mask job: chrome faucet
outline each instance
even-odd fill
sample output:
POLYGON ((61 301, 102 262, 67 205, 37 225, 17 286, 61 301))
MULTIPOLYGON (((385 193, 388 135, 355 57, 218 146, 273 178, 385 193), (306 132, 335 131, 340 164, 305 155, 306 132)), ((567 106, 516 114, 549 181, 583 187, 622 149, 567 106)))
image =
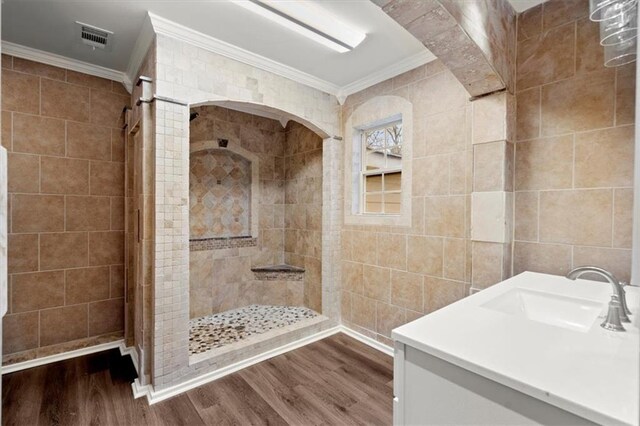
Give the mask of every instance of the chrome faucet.
POLYGON ((569 272, 566 277, 571 280, 575 280, 584 274, 591 273, 598 275, 606 279, 612 286, 613 290, 613 294, 609 303, 607 316, 605 320, 601 325, 604 329, 615 331, 625 331, 622 322, 631 322, 628 315, 631 315, 626 303, 626 296, 622 285, 612 273, 604 269, 593 266, 583 266, 574 269, 569 272))

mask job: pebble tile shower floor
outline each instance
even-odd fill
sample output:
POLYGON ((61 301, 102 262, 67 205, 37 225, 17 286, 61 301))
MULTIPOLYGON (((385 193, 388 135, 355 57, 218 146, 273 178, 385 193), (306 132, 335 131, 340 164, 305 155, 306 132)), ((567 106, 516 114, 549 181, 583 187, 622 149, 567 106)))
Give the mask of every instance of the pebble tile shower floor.
POLYGON ((259 305, 251 305, 241 308, 227 311, 213 315, 197 318, 190 320, 190 330, 189 347, 190 355, 198 354, 240 341, 250 336, 260 334, 275 329, 291 325, 306 319, 317 317, 318 313, 308 308, 302 307, 259 305))

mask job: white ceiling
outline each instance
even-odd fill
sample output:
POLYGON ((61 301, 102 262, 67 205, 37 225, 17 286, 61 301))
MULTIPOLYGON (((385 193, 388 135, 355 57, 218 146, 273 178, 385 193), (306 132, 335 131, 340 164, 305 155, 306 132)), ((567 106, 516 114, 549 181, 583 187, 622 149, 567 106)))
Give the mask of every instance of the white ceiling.
POLYGON ((104 0, 5 0, 2 9, 2 40, 120 71, 125 71, 147 11, 200 32, 308 74, 337 86, 342 87, 391 66, 404 59, 427 52, 425 47, 369 0, 314 0, 322 7, 345 23, 365 32, 368 36, 355 50, 345 53, 337 53, 226 0, 200 1, 176 0, 132 1, 104 0), (74 26, 76 20, 115 32, 112 51, 92 50, 78 41, 74 26))
POLYGON ((509 1, 517 12, 520 13, 545 1, 547 0, 509 0, 509 1))
MULTIPOLYGON (((351 52, 337 53, 226 0, 4 0, 2 6, 2 40, 76 60, 118 71, 126 72, 137 39, 148 11, 174 22, 294 69, 338 88, 352 86, 376 74, 389 78, 388 71, 399 72, 397 64, 413 57, 428 57, 429 53, 425 47, 369 0, 312 0, 342 21, 367 34, 366 39, 351 52), (75 21, 79 21, 114 32, 112 51, 94 50, 79 42, 75 21)), ((543 0, 509 0, 519 12, 543 0)))

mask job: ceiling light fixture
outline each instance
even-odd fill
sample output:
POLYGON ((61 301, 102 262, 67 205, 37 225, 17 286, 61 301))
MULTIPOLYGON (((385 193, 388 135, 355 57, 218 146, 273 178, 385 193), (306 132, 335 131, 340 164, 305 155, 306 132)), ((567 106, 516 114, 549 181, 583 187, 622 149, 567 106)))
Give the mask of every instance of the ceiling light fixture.
POLYGON ((285 1, 263 0, 236 0, 235 3, 270 20, 312 40, 341 53, 351 51, 363 41, 366 35, 349 27, 309 1, 285 1))

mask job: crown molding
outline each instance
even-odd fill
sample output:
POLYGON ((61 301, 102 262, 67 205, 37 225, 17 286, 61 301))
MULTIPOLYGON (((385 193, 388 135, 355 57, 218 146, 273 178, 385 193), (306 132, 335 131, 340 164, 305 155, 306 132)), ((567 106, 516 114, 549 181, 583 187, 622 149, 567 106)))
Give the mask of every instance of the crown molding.
POLYGON ((149 12, 148 14, 155 32, 173 38, 183 41, 206 50, 275 74, 333 95, 337 94, 339 90, 338 86, 309 74, 238 47, 171 21, 149 12))
POLYGON ((140 67, 142 64, 152 43, 155 38, 155 32, 149 14, 147 14, 144 21, 130 57, 126 72, 126 76, 132 83, 138 81, 140 67))
POLYGON ((342 99, 341 105, 349 95, 356 93, 374 85, 406 72, 423 65, 436 59, 436 57, 429 50, 424 51, 397 62, 381 70, 375 72, 363 78, 341 87, 337 94, 338 100, 342 99))
POLYGON ((123 83, 127 88, 131 92, 131 82, 123 72, 65 57, 55 54, 24 46, 14 43, 6 41, 2 41, 1 49, 3 54, 9 55, 46 64, 111 80, 123 83))

